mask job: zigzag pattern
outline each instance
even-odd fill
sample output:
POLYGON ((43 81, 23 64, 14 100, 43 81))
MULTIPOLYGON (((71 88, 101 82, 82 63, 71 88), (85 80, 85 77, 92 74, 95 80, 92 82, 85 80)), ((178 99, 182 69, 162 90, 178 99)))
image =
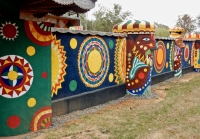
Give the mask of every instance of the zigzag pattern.
MULTIPOLYGON (((124 62, 121 55, 122 53, 126 54, 126 40, 127 39, 119 38, 116 41, 116 48, 114 58, 115 59, 114 64, 115 62, 114 66, 114 70, 115 72, 114 76, 116 77, 115 80, 115 81, 117 84, 124 83, 125 81, 126 71, 124 74, 123 72, 123 68, 127 68, 126 67, 125 64, 127 64, 122 62, 124 62), (123 67, 123 63, 124 65, 125 67, 123 67), (124 47, 125 49, 122 48, 124 47), (123 52, 124 50, 125 52, 123 52)), ((126 58, 126 55, 123 56, 126 58)))
POLYGON ((64 76, 66 75, 66 71, 65 70, 67 66, 67 64, 65 62, 67 58, 65 55, 66 53, 64 50, 64 46, 61 46, 61 44, 60 40, 56 40, 56 35, 54 35, 52 39, 52 41, 51 46, 53 50, 53 47, 56 47, 59 52, 61 56, 59 59, 63 60, 59 63, 63 66, 58 69, 62 72, 58 75, 57 76, 55 81, 52 81, 52 98, 54 94, 57 94, 58 89, 60 89, 62 87, 61 84, 64 80, 64 76))

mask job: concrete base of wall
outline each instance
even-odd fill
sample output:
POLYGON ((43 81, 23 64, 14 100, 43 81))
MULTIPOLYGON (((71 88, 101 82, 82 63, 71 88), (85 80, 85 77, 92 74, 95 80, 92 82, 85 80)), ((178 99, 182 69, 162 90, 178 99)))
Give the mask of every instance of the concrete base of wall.
POLYGON ((65 114, 78 110, 81 110, 90 107, 105 103, 109 101, 114 100, 118 98, 123 97, 126 93, 126 88, 125 84, 119 84, 121 85, 116 85, 109 87, 104 88, 89 92, 83 93, 79 95, 74 96, 60 99, 52 101, 52 109, 53 117, 65 114))
MULTIPOLYGON (((124 96, 126 93, 126 85, 124 84, 119 84, 121 85, 116 85, 109 87, 89 92, 84 93, 70 97, 60 99, 52 101, 52 105, 53 117, 55 116, 59 116, 61 115, 70 113, 77 110, 81 110, 90 107, 105 103, 109 101, 117 99, 124 96)), ((166 80, 174 77, 174 72, 172 71, 173 72, 169 72, 161 74, 154 76, 152 76, 152 85, 153 85, 166 80)), ((182 74, 187 74, 185 73, 193 72, 193 67, 187 67, 182 70, 182 74)))
POLYGON ((182 74, 186 74, 194 71, 194 67, 192 66, 185 68, 182 69, 182 74))
POLYGON ((171 72, 167 72, 156 75, 151 77, 152 81, 151 84, 153 85, 161 82, 174 77, 174 71, 169 71, 171 72))
MULTIPOLYGON (((152 85, 159 83, 166 80, 174 77, 174 71, 169 71, 171 72, 167 72, 153 76, 152 77, 152 85)), ((182 71, 182 75, 186 74, 190 72, 193 72, 194 70, 193 66, 191 66, 189 67, 183 68, 182 71)))

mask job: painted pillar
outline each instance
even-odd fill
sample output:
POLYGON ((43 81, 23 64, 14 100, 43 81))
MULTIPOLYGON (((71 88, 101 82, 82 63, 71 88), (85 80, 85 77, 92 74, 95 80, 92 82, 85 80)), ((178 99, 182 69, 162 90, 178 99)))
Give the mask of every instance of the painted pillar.
POLYGON ((42 23, 29 21, 19 20, 6 20, 0 19, 0 136, 10 136, 22 134, 32 131, 32 132, 41 129, 49 127, 51 124, 51 117, 52 113, 51 106, 51 36, 50 23, 42 23))
POLYGON ((200 40, 196 40, 195 42, 194 51, 194 71, 196 72, 200 72, 200 40))
POLYGON ((180 27, 175 27, 169 30, 170 32, 170 37, 174 39, 175 39, 174 42, 174 76, 176 77, 180 77, 182 74, 182 49, 184 46, 182 34, 184 31, 184 29, 180 27))
POLYGON ((197 31, 197 33, 186 33, 184 37, 184 38, 193 40, 193 42, 191 54, 191 66, 194 66, 194 71, 196 72, 200 72, 200 35, 197 31))
POLYGON ((113 32, 124 33, 128 33, 127 40, 127 44, 126 65, 126 91, 128 94, 135 95, 142 95, 147 94, 151 92, 151 72, 153 63, 153 59, 152 53, 156 48, 156 42, 154 36, 155 31, 154 24, 151 23, 146 21, 133 20, 129 20, 118 24, 113 27, 113 32))

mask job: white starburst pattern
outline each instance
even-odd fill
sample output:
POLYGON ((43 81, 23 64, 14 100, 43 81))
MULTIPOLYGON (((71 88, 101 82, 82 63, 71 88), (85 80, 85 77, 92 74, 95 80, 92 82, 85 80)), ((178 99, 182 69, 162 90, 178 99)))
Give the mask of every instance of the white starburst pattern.
POLYGON ((3 36, 2 40, 3 39, 5 39, 10 41, 10 40, 14 41, 14 39, 16 39, 18 35, 19 31, 18 30, 18 26, 16 26, 16 23, 7 22, 6 21, 4 25, 3 22, 0 27, 0 36, 3 36))

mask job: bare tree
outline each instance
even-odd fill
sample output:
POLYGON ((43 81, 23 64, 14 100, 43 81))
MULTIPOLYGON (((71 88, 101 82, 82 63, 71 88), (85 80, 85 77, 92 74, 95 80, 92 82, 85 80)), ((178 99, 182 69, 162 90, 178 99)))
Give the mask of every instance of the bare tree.
POLYGON ((184 28, 186 34, 186 32, 191 32, 195 31, 197 27, 196 26, 196 20, 191 18, 193 17, 189 16, 191 15, 186 14, 182 15, 179 15, 178 18, 177 23, 176 21, 176 26, 184 28))
POLYGON ((200 29, 200 13, 197 17, 196 22, 197 20, 197 25, 200 29))

